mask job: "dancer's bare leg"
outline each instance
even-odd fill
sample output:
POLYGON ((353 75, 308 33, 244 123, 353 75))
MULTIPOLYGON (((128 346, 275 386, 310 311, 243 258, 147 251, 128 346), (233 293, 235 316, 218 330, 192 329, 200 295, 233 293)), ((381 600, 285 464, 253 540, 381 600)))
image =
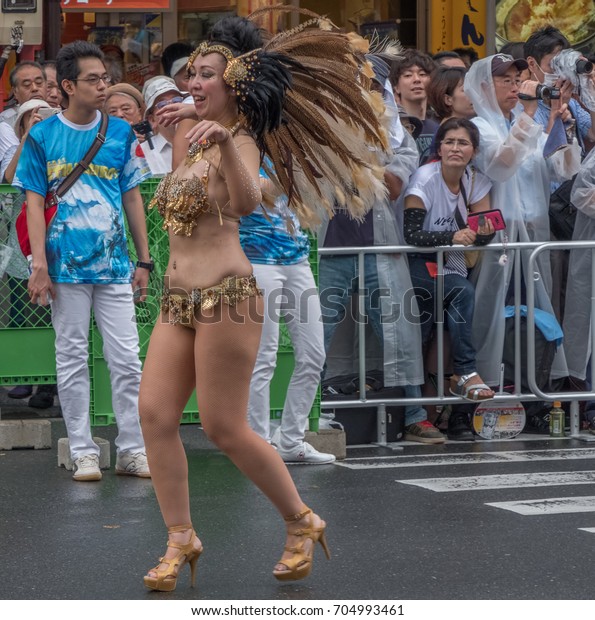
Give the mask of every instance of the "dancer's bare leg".
MULTIPOLYGON (((152 481, 165 523, 168 528, 191 523, 189 503, 188 474, 187 458, 179 433, 179 428, 182 412, 194 388, 195 383, 194 360, 195 330, 178 325, 170 325, 160 317, 153 331, 142 376, 139 399, 139 409, 147 456, 152 477, 152 481)), ((190 541, 191 530, 169 534, 169 540, 184 544, 190 541)), ((174 557, 179 550, 168 547, 165 558, 174 557)), ((148 575, 156 577, 152 570, 148 575)))
MULTIPOLYGON (((195 359, 198 404, 202 425, 208 436, 260 490, 269 498, 283 517, 297 514, 303 511, 304 505, 285 464, 274 448, 252 430, 248 424, 247 413, 250 383, 260 341, 261 323, 258 319, 263 310, 263 299, 251 297, 232 307, 222 304, 215 307, 212 312, 202 317, 196 326, 195 359)), ((288 526, 288 532, 298 529, 307 523, 297 521, 288 526)), ((298 538, 288 535, 288 547, 297 544, 298 538)), ((323 522, 314 514, 314 524, 319 525, 323 522)), ((277 570, 284 570, 284 566, 277 565, 277 570)), ((291 557, 291 553, 286 552, 283 557, 291 557)))

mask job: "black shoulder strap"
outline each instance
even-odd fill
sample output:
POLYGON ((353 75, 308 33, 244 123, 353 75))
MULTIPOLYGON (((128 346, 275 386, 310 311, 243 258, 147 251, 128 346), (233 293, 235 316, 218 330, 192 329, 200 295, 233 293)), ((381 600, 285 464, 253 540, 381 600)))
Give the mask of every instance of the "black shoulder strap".
POLYGON ((98 151, 105 142, 106 138, 106 134, 109 118, 105 112, 102 112, 100 126, 97 134, 89 149, 83 158, 74 168, 71 172, 60 184, 54 192, 58 199, 69 190, 89 166, 98 151))
MULTIPOLYGON (((468 226, 467 225, 461 214, 457 204, 454 215, 457 225, 460 231, 468 226)), ((463 199, 466 211, 469 209, 469 204, 467 195, 466 190, 464 186, 462 178, 461 178, 459 183, 460 187, 460 192, 463 199)), ((464 174, 468 174, 467 169, 464 174)), ((471 173, 474 174, 474 169, 471 173)))

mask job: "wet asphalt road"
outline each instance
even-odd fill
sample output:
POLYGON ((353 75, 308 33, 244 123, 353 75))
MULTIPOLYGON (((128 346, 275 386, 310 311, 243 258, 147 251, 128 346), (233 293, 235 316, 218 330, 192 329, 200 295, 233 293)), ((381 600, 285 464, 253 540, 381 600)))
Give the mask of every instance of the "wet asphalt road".
MULTIPOLYGON (((198 425, 182 425, 182 435, 188 454, 194 525, 206 548, 198 563, 197 588, 189 588, 189 571, 186 566, 174 594, 148 592, 141 578, 165 550, 166 535, 150 480, 116 476, 110 469, 99 483, 74 483, 69 472, 57 467, 56 441, 65 434, 61 418, 52 420, 53 449, 0 451, 0 599, 59 600, 83 599, 134 600, 262 600, 285 601, 375 599, 592 599, 595 534, 579 528, 595 528, 595 512, 573 512, 525 516, 489 505, 496 502, 558 498, 593 498, 595 494, 595 445, 572 439, 520 438, 506 442, 449 443, 435 447, 406 443, 400 452, 375 447, 349 448, 346 463, 321 466, 291 466, 291 472, 306 502, 327 520, 332 559, 329 563, 317 548, 312 576, 301 582, 281 584, 270 573, 284 546, 284 525, 266 499, 206 439, 198 425), (466 491, 469 476, 500 475, 507 480, 511 474, 536 475, 548 484, 466 491), (449 477, 461 480, 456 492, 438 492, 402 481, 449 477), (561 474, 580 475, 579 483, 557 483, 561 474), (513 456, 498 462, 498 455, 529 455, 518 460, 513 456), (427 463, 414 459, 427 454, 427 463)), ((93 434, 111 440, 113 464, 115 427, 103 427, 93 434)), ((590 500, 581 500, 592 511, 590 500)))

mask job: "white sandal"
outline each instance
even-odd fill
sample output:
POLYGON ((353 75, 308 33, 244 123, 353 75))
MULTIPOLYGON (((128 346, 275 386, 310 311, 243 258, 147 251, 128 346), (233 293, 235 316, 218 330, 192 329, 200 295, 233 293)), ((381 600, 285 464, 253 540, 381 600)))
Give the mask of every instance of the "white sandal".
POLYGON ((451 378, 451 386, 449 390, 452 395, 461 397, 465 400, 472 402, 484 401, 493 399, 494 394, 490 387, 484 383, 474 383, 467 385, 470 379, 474 377, 480 377, 476 371, 468 374, 460 376, 453 389, 453 378, 451 378), (492 391, 492 396, 480 396, 479 393, 484 390, 492 391), (472 394, 470 398, 470 393, 472 394))

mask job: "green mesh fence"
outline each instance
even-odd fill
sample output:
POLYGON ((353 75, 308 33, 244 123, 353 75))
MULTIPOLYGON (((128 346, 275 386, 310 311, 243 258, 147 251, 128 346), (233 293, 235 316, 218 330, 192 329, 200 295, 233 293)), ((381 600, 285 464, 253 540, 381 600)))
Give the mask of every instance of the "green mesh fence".
MULTIPOLYGON (((14 260, 14 251, 6 273, 0 272, 0 385, 56 383, 54 334, 48 309, 30 303, 28 298, 25 261, 14 260)), ((139 336, 141 361, 144 361, 152 329, 159 314, 159 300, 169 255, 167 234, 162 228, 162 221, 155 209, 145 211, 150 251, 156 269, 150 274, 147 301, 136 305, 136 317, 139 336)), ((89 367, 91 383, 91 403, 90 410, 92 425, 99 426, 114 424, 109 373, 103 354, 103 343, 97 327, 93 321, 90 335, 89 356, 89 367)), ((294 365, 293 351, 286 327, 282 322, 277 365, 271 385, 271 417, 279 418, 294 365)), ((12 246, 9 237, 24 196, 9 185, 0 185, 0 268, 6 247, 12 246)), ((182 423, 195 423, 199 421, 195 394, 193 394, 183 413, 182 423)), ((145 208, 155 191, 160 179, 150 179, 141 184, 140 189, 145 208)), ((320 395, 318 395, 310 414, 310 430, 317 431, 320 409, 320 395)), ((310 262, 316 281, 318 280, 318 263, 316 239, 311 235, 312 248, 310 262)), ((138 260, 130 234, 128 234, 130 256, 133 261, 138 260)))

